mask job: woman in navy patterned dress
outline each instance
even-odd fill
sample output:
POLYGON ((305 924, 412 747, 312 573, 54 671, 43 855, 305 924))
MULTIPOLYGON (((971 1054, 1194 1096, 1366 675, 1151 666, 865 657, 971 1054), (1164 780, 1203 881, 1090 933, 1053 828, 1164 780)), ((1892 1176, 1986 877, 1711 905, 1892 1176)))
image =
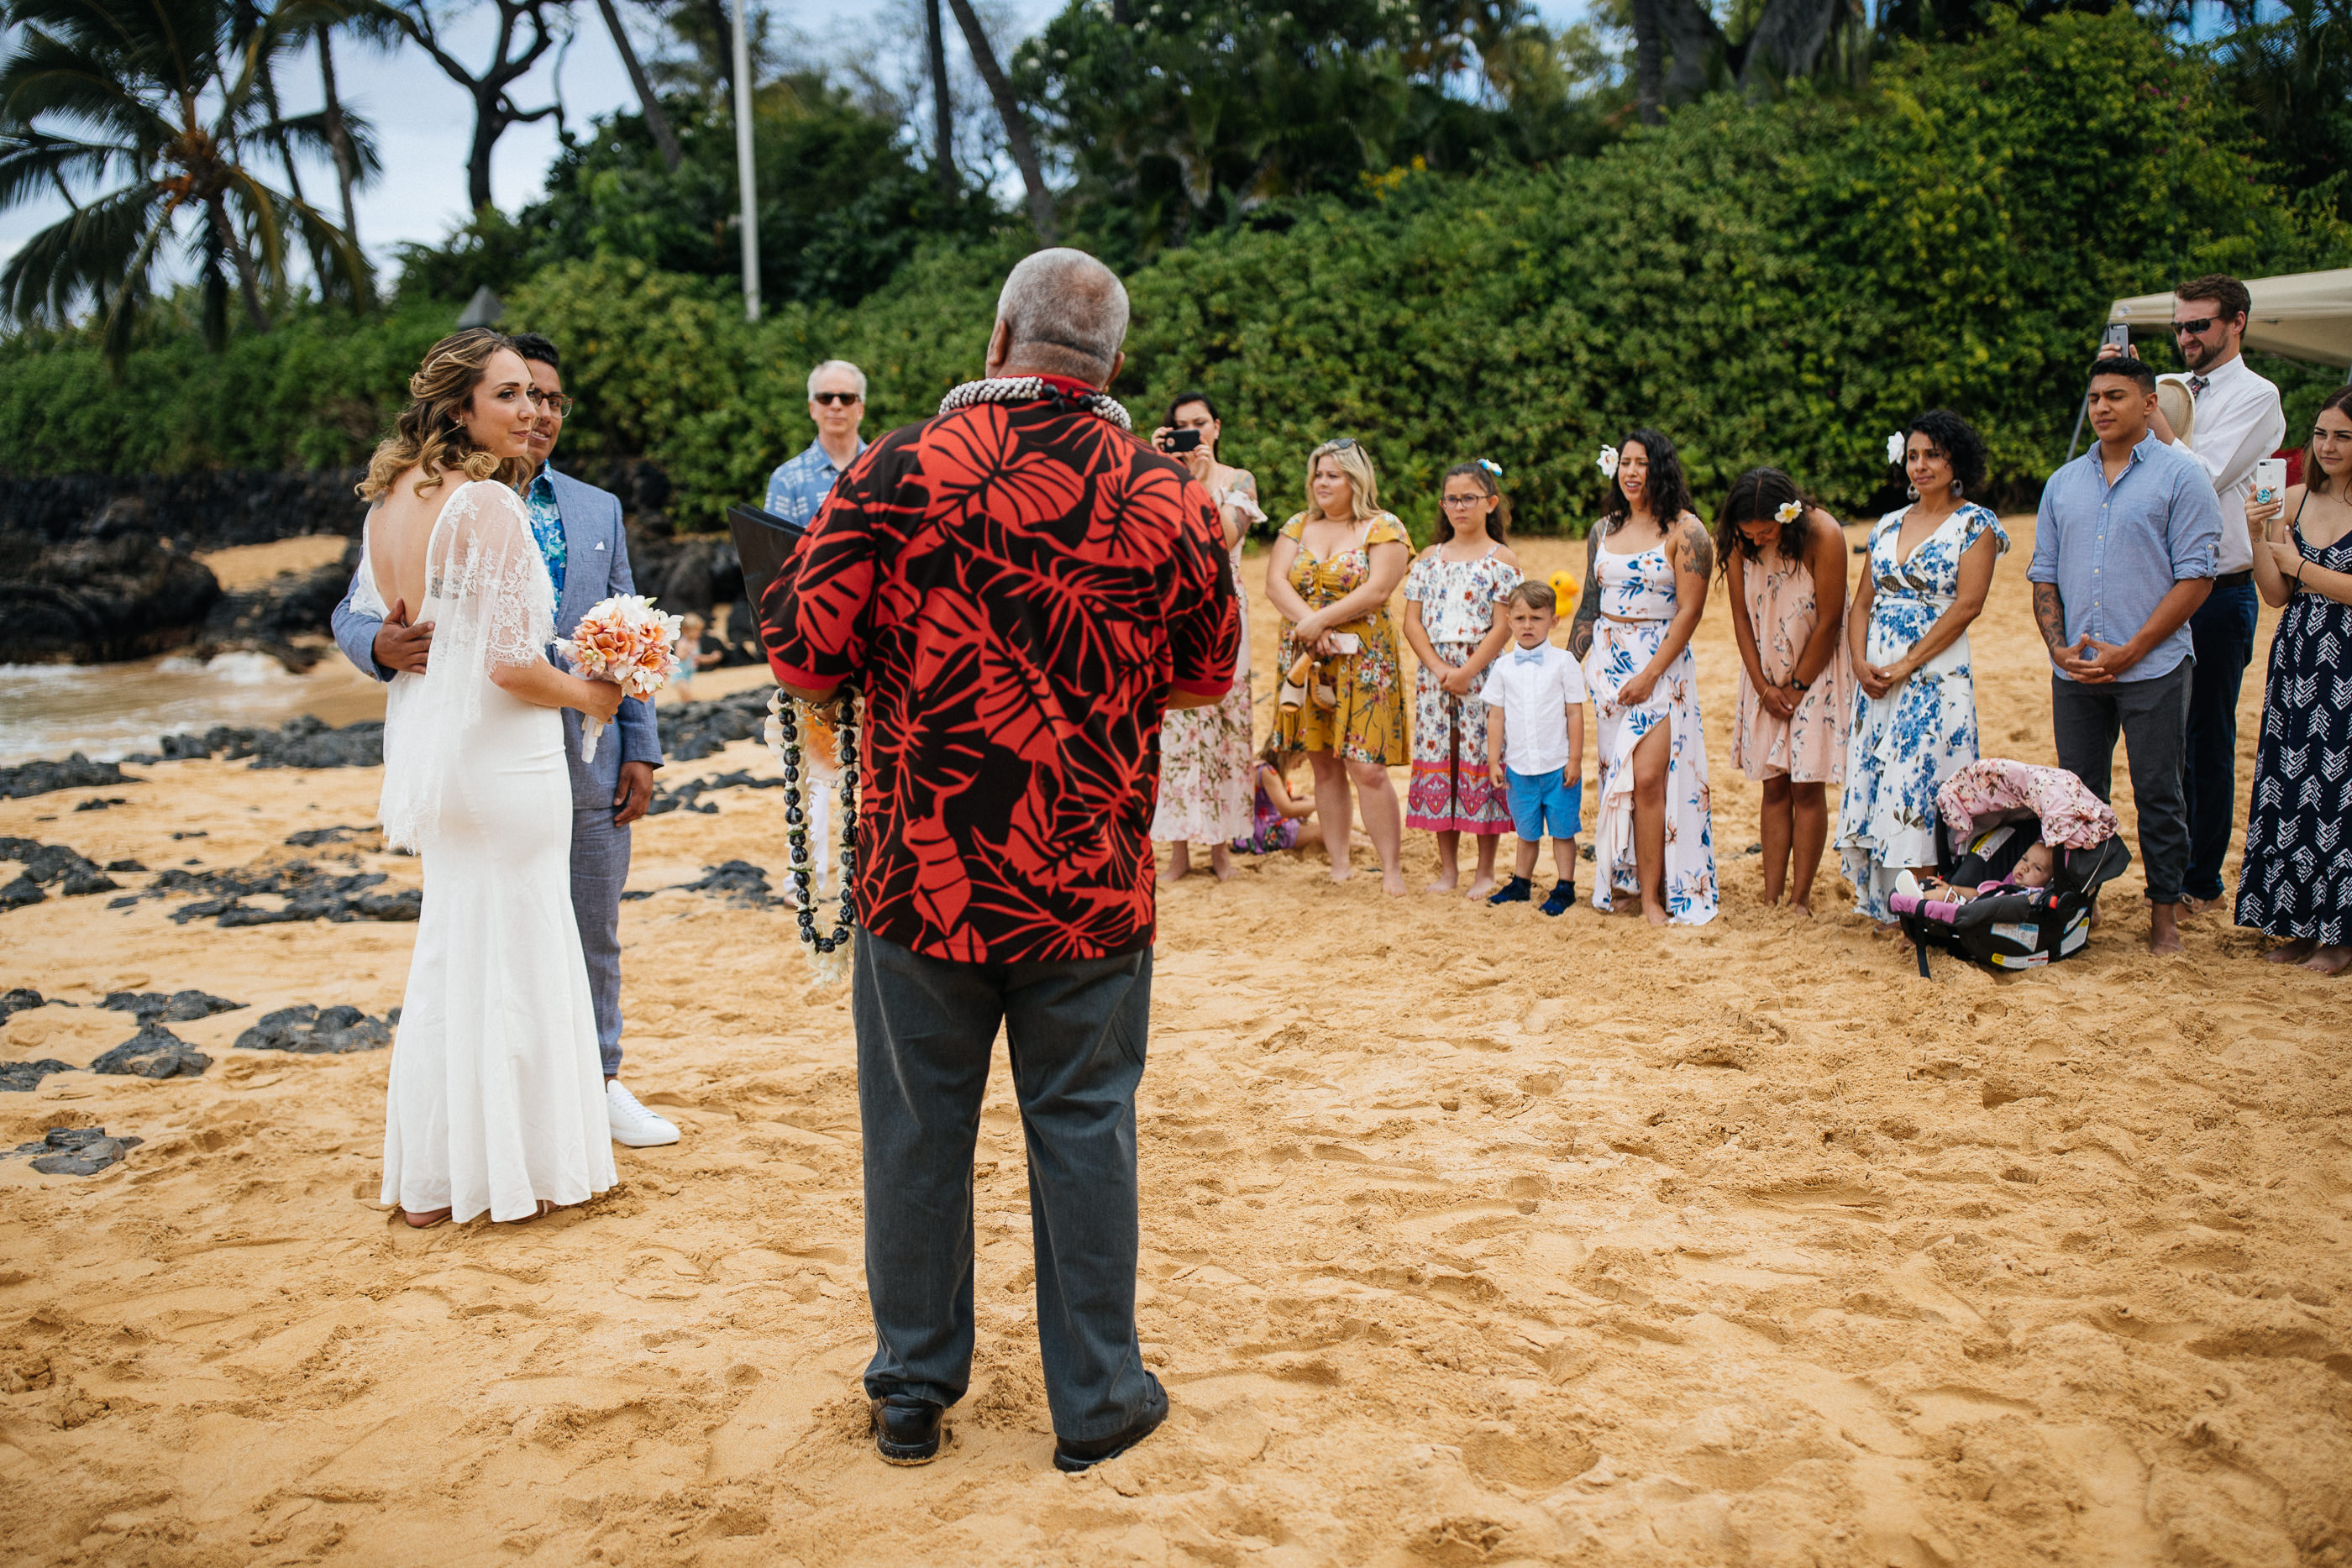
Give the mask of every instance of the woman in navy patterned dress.
POLYGON ((2235 921, 2287 940, 2264 956, 2333 976, 2352 967, 2352 386, 2331 395, 2316 416, 2305 463, 2307 484, 2288 488, 2282 503, 2249 504, 2246 522, 2254 538, 2253 571, 2263 600, 2284 610, 2271 648, 2261 735, 2236 907, 2235 921))

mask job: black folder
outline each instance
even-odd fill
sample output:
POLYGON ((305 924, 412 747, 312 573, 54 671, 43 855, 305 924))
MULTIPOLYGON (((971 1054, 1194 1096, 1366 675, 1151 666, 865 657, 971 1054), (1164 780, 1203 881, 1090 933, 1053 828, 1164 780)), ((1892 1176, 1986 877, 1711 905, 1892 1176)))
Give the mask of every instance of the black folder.
POLYGON ((761 603, 768 588, 806 532, 805 528, 763 508, 747 505, 732 505, 728 510, 729 526, 743 571, 746 597, 755 609, 761 603))

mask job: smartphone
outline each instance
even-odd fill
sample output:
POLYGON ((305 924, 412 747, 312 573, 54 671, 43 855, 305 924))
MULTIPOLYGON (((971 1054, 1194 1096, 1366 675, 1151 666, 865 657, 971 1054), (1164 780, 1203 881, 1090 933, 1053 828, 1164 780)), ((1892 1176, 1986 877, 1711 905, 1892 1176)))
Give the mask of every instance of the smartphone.
POLYGON ((1351 656, 1360 653, 1361 640, 1360 634, 1349 632, 1336 632, 1331 634, 1333 647, 1339 654, 1351 656))
POLYGON ((1170 430, 1161 441, 1161 451, 1171 454, 1179 454, 1196 450, 1201 443, 1201 433, 1196 427, 1170 430))
POLYGON ((2129 342, 2128 324, 2121 322, 2109 323, 2104 331, 2101 341, 2103 357, 2121 357, 2126 355, 2129 342))
POLYGON ((2253 499, 2261 505, 2280 501, 2287 486, 2287 464, 2284 458, 2271 457, 2257 460, 2253 468, 2253 499))

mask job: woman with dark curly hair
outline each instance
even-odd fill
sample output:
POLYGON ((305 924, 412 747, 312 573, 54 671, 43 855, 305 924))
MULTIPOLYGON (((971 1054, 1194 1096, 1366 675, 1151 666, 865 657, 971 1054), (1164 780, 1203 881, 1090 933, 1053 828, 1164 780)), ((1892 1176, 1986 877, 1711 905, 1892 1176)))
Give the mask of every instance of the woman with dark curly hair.
POLYGON ((1968 629, 1983 609, 1998 557, 2010 544, 1992 511, 1965 497, 1985 479, 1986 448, 1981 437, 1955 413, 1938 408, 1916 416, 1901 437, 1890 438, 1890 459, 1903 462, 1914 500, 1878 520, 1870 536, 1867 562, 1848 615, 1846 634, 1856 689, 1851 711, 1838 841, 1844 875, 1857 888, 1858 908, 1885 926, 1895 922, 1886 900, 1902 871, 1931 875, 1937 864, 1937 789, 1979 753, 1968 629))

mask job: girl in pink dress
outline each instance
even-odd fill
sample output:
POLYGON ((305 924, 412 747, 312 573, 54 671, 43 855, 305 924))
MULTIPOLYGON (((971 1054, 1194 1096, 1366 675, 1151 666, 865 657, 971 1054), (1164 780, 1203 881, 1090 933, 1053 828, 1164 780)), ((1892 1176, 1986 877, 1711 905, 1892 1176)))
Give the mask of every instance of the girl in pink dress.
POLYGON ((1827 841, 1826 786, 1842 780, 1849 686, 1842 657, 1847 549, 1843 530, 1829 513, 1801 497, 1792 480, 1777 468, 1751 468, 1736 478, 1717 517, 1717 554, 1735 602, 1734 631, 1742 664, 1733 740, 1733 761, 1763 789, 1760 818, 1765 904, 1777 904, 1786 891, 1792 908, 1810 918, 1812 883, 1827 841))

